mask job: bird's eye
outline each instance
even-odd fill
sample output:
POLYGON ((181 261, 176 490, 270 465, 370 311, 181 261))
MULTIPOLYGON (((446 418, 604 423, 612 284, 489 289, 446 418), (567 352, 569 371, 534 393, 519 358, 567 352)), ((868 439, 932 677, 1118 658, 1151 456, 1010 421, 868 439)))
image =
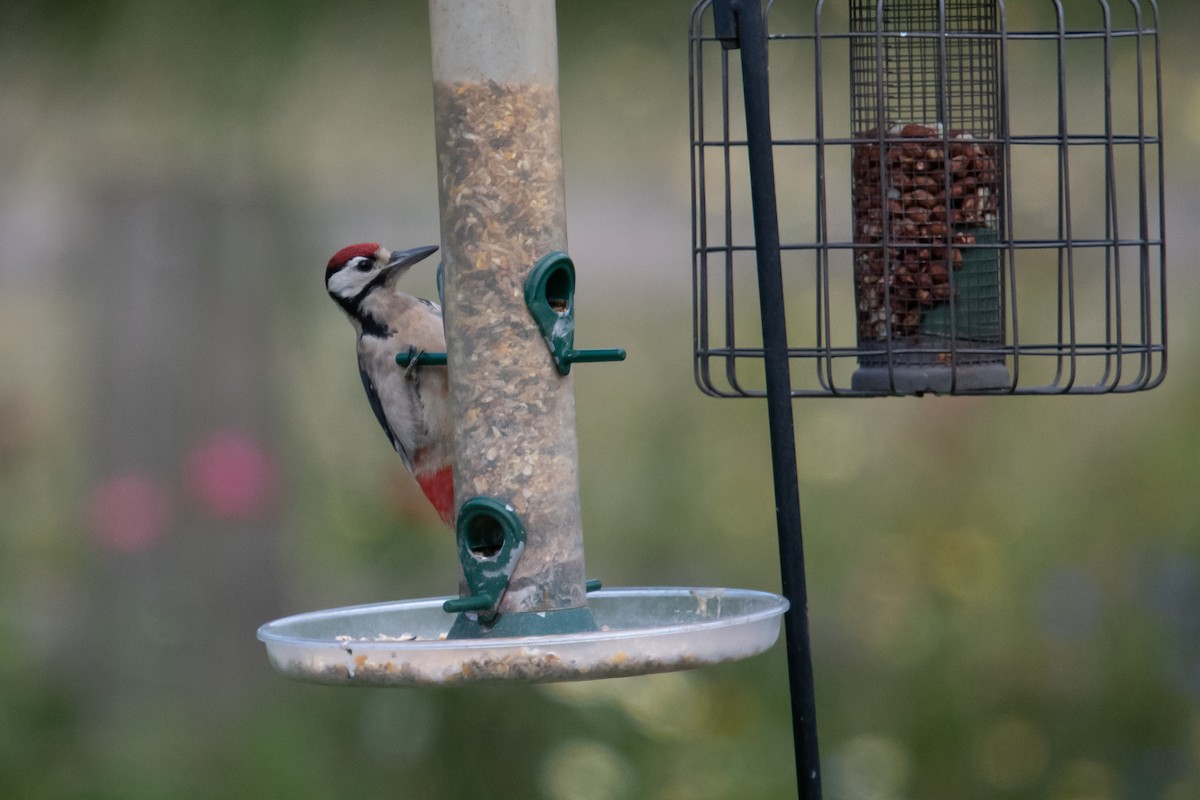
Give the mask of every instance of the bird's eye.
POLYGON ((356 259, 353 266, 359 271, 366 272, 370 270, 372 266, 372 262, 370 259, 359 257, 361 258, 356 259))

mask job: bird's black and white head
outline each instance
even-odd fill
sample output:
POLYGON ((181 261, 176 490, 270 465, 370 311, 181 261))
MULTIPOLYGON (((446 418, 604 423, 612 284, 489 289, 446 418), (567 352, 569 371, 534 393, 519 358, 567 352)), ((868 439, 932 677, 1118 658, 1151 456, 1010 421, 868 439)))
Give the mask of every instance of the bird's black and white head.
POLYGON ((413 265, 435 252, 438 248, 434 246, 421 247, 400 251, 390 251, 376 243, 362 243, 342 248, 328 262, 325 280, 328 293, 351 317, 361 318, 363 310, 363 302, 377 289, 391 285, 413 265))

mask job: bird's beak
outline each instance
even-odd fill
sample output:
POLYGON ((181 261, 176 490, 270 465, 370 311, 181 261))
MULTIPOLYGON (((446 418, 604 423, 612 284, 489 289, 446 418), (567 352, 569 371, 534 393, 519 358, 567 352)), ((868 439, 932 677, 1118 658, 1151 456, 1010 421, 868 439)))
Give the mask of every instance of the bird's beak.
POLYGON ((393 251, 388 258, 386 266, 389 270, 395 269, 400 270, 405 269, 429 256, 438 250, 438 246, 426 246, 400 251, 393 251))

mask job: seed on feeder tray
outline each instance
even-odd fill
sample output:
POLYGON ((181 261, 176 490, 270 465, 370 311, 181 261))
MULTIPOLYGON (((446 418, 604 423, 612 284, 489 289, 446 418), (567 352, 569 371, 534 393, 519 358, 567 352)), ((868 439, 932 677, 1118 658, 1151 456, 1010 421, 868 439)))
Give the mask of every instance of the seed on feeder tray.
POLYGON ((382 633, 380 633, 373 637, 356 637, 349 635, 337 635, 334 638, 346 652, 352 652, 355 644, 363 643, 402 642, 418 641, 420 637, 413 633, 404 633, 394 636, 382 633))

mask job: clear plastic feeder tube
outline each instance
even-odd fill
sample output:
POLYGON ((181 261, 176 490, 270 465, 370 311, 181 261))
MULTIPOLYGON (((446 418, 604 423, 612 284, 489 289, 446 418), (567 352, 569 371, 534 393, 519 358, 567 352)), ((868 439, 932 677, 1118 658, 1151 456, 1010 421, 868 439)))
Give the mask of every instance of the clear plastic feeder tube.
POLYGON ((566 218, 560 135, 555 0, 430 0, 441 232, 451 402, 455 420, 455 490, 458 503, 479 495, 510 503, 526 528, 527 543, 498 610, 502 612, 555 610, 586 606, 578 483, 573 382, 556 370, 550 353, 524 299, 524 283, 535 262, 550 251, 566 249, 566 218))

